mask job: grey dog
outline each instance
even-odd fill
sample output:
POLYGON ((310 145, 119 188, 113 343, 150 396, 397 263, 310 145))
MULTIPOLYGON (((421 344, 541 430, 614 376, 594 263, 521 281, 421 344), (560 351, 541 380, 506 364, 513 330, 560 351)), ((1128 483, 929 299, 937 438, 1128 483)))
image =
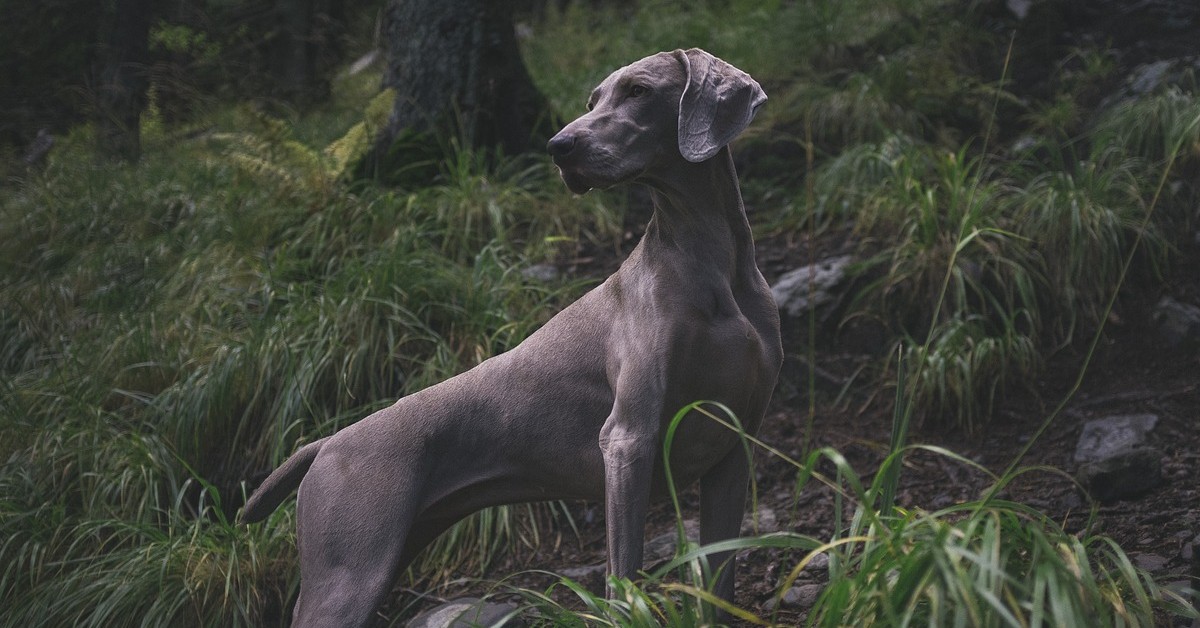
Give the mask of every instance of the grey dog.
MULTIPOLYGON (((778 376, 782 355, 777 307, 756 264, 753 244, 728 143, 745 129, 767 96, 749 75, 700 49, 658 53, 615 71, 591 93, 586 112, 551 139, 547 147, 567 187, 577 194, 627 181, 650 188, 655 209, 643 239, 617 271, 514 348, 448 380, 408 396, 333 435, 304 446, 268 477, 245 505, 243 522, 261 521, 299 485, 297 515, 302 588, 294 613, 294 626, 363 626, 389 593, 399 572, 435 537, 466 515, 488 506, 551 499, 604 499, 610 575, 633 578, 641 567, 647 504, 668 492, 662 456, 664 431, 674 415, 692 401, 709 400, 726 405, 751 434, 758 429, 778 376)), ((738 535, 750 467, 736 433, 694 412, 682 421, 672 446, 671 471, 679 487, 699 479, 701 542, 707 544, 738 535)), ((727 563, 712 586, 726 600, 733 597, 733 566, 727 563)), ((731 561, 726 553, 709 557, 715 566, 731 561)))

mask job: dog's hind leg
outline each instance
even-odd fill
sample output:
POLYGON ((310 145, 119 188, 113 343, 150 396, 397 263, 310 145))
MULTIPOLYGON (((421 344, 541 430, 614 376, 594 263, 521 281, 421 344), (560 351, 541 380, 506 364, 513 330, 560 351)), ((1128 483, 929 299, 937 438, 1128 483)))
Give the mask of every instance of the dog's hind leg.
POLYGON ((301 487, 297 508, 297 527, 301 568, 301 592, 293 615, 293 626, 300 628, 368 626, 390 591, 401 567, 406 539, 415 516, 409 483, 363 483, 360 474, 339 473, 339 460, 323 457, 316 461, 301 487), (389 490, 384 495, 373 489, 382 486, 389 490))
MULTIPOLYGON (((739 443, 700 479, 700 539, 702 546, 738 537, 744 509, 749 475, 749 463, 742 445, 739 443)), ((733 601, 735 570, 732 550, 708 555, 709 566, 720 573, 713 587, 714 592, 723 599, 733 601)))

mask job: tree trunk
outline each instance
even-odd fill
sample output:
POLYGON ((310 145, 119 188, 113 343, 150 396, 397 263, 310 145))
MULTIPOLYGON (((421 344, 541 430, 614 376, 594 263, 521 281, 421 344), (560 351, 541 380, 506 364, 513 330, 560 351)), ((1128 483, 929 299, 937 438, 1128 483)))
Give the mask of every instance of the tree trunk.
POLYGON ((277 28, 272 46, 272 72, 279 88, 279 96, 290 103, 303 107, 327 98, 329 91, 329 84, 325 76, 333 61, 339 57, 343 30, 342 3, 335 0, 277 0, 275 6, 277 28))
POLYGON ((151 4, 150 0, 116 0, 100 35, 96 120, 98 149, 101 153, 124 160, 135 161, 140 157, 140 117, 146 106, 148 83, 147 62, 151 4))
POLYGON ((396 90, 396 101, 387 127, 381 135, 378 148, 386 151, 399 136, 406 135, 444 134, 457 135, 470 147, 498 147, 508 155, 527 151, 548 137, 547 102, 531 81, 521 58, 513 27, 513 0, 390 0, 384 22, 389 65, 383 84, 396 90))

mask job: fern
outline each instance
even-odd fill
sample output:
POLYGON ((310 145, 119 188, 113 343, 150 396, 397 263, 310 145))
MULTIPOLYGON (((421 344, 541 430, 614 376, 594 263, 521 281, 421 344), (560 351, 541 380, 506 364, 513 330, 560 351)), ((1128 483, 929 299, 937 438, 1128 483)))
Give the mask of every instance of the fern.
POLYGON ((260 112, 250 113, 260 130, 256 132, 213 134, 210 139, 225 145, 220 157, 247 175, 274 185, 279 192, 291 196, 326 199, 333 193, 359 160, 368 152, 376 135, 385 125, 394 99, 394 92, 390 89, 382 92, 372 99, 364 110, 363 119, 352 127, 342 136, 323 148, 314 148, 295 138, 292 126, 287 122, 260 112))

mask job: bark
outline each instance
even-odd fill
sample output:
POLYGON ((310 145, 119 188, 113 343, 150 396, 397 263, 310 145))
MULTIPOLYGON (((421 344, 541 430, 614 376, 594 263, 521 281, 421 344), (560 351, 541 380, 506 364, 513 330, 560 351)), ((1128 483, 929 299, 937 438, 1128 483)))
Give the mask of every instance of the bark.
POLYGON ((328 97, 329 85, 325 77, 333 61, 340 57, 341 38, 344 28, 342 3, 335 0, 276 0, 275 13, 278 26, 272 46, 272 71, 279 89, 279 96, 293 104, 304 106, 328 97))
POLYGON ((522 61, 513 28, 513 2, 509 0, 391 0, 384 25, 389 67, 383 85, 396 89, 397 99, 387 128, 381 137, 380 148, 385 149, 402 134, 453 133, 473 147, 498 147, 510 155, 526 151, 548 138, 547 103, 531 80, 522 61))
POLYGON ((124 160, 135 161, 140 157, 140 117, 147 104, 148 74, 147 69, 151 0, 114 0, 113 10, 101 31, 101 39, 98 55, 96 118, 98 148, 101 153, 124 160))

